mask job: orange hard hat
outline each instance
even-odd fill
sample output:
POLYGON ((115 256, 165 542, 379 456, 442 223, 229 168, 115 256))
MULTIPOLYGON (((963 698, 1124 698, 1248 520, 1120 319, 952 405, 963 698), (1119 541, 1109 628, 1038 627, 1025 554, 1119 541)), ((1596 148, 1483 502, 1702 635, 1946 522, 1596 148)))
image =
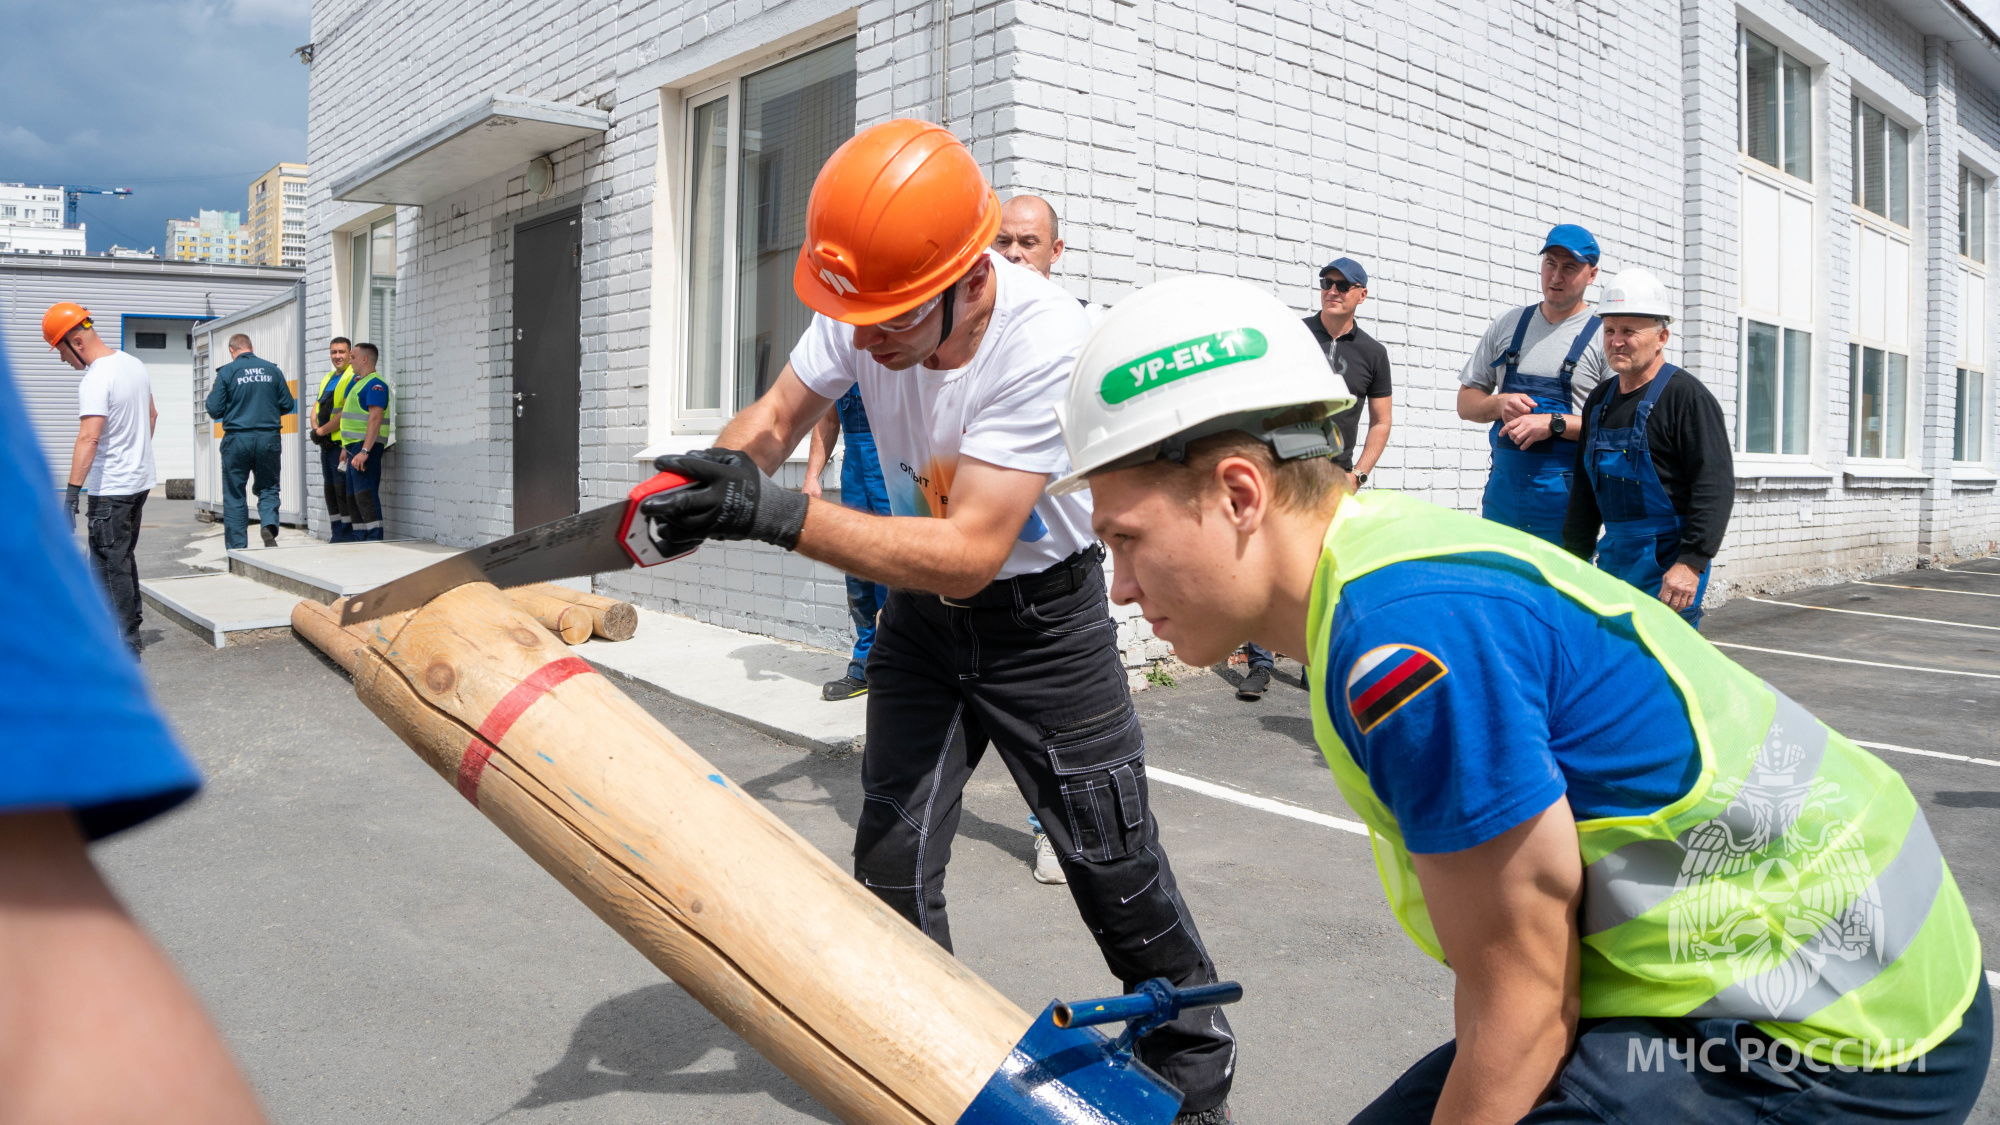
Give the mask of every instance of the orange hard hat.
POLYGON ((805 240, 795 269, 794 288, 801 301, 816 311, 849 324, 872 325, 895 317, 940 294, 966 273, 994 239, 1000 222, 1000 203, 967 148, 944 127, 912 119, 897 119, 863 130, 837 148, 820 171, 808 202, 805 240))
POLYGON ((90 312, 74 302, 63 301, 52 305, 43 316, 41 324, 45 341, 52 349, 57 347, 64 337, 79 326, 87 324, 90 320, 90 312))

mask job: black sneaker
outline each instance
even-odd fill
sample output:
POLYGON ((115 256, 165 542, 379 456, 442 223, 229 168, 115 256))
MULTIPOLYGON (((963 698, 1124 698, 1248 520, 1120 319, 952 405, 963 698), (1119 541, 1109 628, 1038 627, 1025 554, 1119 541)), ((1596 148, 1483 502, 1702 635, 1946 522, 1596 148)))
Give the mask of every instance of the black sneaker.
POLYGON ((868 689, 866 681, 849 676, 845 676, 840 679, 825 683, 822 688, 822 699, 828 701, 838 701, 853 698, 866 693, 868 689))
POLYGON ((1256 667, 1247 674, 1235 690, 1238 699, 1248 701, 1258 701, 1268 689, 1271 677, 1270 670, 1256 667))
POLYGON ((260 531, 264 546, 268 548, 276 545, 278 537, 278 530, 276 526, 270 525, 260 525, 260 531))
POLYGON ((1173 1118, 1173 1125, 1231 1125, 1235 1120, 1226 1102, 1197 1113, 1182 1113, 1173 1118))

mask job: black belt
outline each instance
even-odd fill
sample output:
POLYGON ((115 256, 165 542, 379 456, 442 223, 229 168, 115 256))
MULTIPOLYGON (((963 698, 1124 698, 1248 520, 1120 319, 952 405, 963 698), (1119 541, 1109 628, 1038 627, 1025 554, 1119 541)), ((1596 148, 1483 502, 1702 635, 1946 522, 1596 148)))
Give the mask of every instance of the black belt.
POLYGON ((1041 572, 997 580, 968 598, 956 599, 938 595, 940 601, 949 606, 974 609, 1011 608, 1019 603, 1034 604, 1065 595, 1085 587, 1102 562, 1104 552, 1101 544, 1093 544, 1041 572))

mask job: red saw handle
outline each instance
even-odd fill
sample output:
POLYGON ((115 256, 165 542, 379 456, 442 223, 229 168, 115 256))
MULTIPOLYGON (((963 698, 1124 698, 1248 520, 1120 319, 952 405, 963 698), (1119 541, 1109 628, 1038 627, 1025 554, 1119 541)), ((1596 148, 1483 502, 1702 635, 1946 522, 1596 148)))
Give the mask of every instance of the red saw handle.
POLYGON ((628 501, 619 530, 619 541, 638 567, 650 567, 692 554, 698 545, 672 556, 663 555, 658 549, 644 520, 640 518, 640 503, 651 496, 687 486, 691 483, 688 479, 672 472, 662 472, 636 486, 628 494, 628 501))

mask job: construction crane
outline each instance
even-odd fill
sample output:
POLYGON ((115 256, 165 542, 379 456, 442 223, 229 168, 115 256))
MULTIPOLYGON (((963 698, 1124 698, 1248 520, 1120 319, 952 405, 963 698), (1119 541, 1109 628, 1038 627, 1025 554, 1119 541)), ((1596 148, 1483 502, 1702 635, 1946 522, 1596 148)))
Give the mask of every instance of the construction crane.
POLYGON ((78 221, 78 209, 80 194, 93 194, 126 197, 134 194, 131 188, 113 188, 109 189, 89 186, 64 186, 62 190, 64 197, 64 222, 67 227, 74 228, 78 221))

